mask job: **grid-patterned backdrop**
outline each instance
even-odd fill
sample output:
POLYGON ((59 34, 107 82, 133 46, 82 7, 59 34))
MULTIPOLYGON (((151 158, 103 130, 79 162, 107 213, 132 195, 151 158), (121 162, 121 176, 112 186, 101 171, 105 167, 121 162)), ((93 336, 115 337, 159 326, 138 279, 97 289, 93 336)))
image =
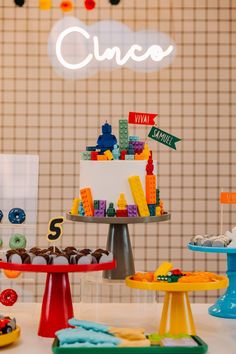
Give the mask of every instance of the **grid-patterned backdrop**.
MULTIPOLYGON (((168 33, 177 44, 177 55, 172 65, 156 73, 143 74, 124 69, 98 73, 95 77, 76 81, 62 79, 56 75, 50 65, 47 53, 47 37, 55 21, 63 16, 59 8, 60 1, 54 0, 52 11, 39 11, 37 0, 28 0, 23 8, 17 8, 12 0, 2 0, 0 6, 0 51, 1 55, 0 78, 1 99, 0 132, 0 153, 21 153, 40 154, 38 232, 38 245, 46 245, 45 235, 49 218, 70 208, 72 199, 78 193, 79 177, 79 152, 87 145, 93 144, 99 132, 100 126, 106 119, 111 123, 115 132, 118 125, 118 119, 126 117, 129 111, 159 112, 160 127, 183 139, 176 152, 160 145, 152 145, 158 161, 161 196, 172 215, 171 222, 155 225, 140 225, 130 228, 135 256, 136 268, 143 270, 153 270, 162 260, 170 260, 178 267, 186 269, 202 269, 219 272, 225 270, 225 256, 194 254, 186 249, 186 244, 191 236, 197 233, 213 233, 219 231, 219 205, 218 198, 221 186, 230 191, 236 188, 236 149, 235 145, 236 127, 235 111, 236 73, 236 2, 228 0, 121 0, 120 6, 111 6, 107 0, 97 0, 97 7, 92 11, 85 11, 82 1, 74 1, 76 7, 71 14, 90 24, 95 21, 109 19, 121 21, 135 30, 146 28, 159 30, 168 33)), ((107 229, 103 226, 67 223, 65 227, 63 245, 92 246, 105 246, 107 229)), ((234 225, 235 206, 225 208, 225 229, 234 225)), ((43 278, 37 276, 33 290, 36 300, 40 300, 44 282, 43 278)), ((79 277, 73 276, 73 291, 79 300, 79 277)), ((197 295, 198 301, 213 301, 214 293, 197 295)), ((137 128, 136 133, 144 133, 137 128)))

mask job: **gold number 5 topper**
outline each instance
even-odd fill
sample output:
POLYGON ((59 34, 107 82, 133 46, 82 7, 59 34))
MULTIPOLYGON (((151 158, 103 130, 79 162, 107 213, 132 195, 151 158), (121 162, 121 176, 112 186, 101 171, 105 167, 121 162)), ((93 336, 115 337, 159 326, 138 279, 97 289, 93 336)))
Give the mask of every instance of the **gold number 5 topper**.
POLYGON ((48 230, 47 239, 49 242, 53 242, 57 240, 59 240, 63 233, 62 226, 62 225, 64 222, 64 217, 60 216, 59 216, 51 219, 48 224, 48 230))

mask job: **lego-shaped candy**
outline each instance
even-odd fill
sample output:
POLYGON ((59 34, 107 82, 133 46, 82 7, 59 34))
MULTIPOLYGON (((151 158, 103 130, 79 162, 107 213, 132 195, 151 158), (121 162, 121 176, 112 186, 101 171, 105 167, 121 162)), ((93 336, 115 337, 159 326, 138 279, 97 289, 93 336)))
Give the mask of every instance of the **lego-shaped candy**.
POLYGON ((156 205, 159 206, 160 202, 160 190, 158 189, 156 189, 156 205))
POLYGON ((114 204, 113 203, 109 203, 109 206, 106 213, 108 217, 114 217, 116 214, 115 207, 114 209, 114 204))
POLYGON ((159 205, 161 209, 161 215, 165 214, 164 213, 164 204, 163 200, 160 200, 160 201, 159 205))
POLYGON ((121 120, 119 120, 119 142, 120 150, 127 150, 128 148, 128 129, 128 121, 125 119, 121 120))
POLYGON ((99 200, 94 200, 94 210, 99 210, 99 200))
POLYGON ((106 210, 106 200, 99 200, 99 209, 106 210))
POLYGON ((95 152, 96 152, 96 146, 86 146, 86 151, 95 152))
POLYGON ((137 205, 139 211, 139 215, 142 217, 150 216, 150 213, 147 204, 141 181, 139 176, 132 176, 128 178, 128 179, 133 197, 136 205, 137 205))
POLYGON ((150 153, 146 167, 146 171, 147 175, 153 175, 154 166, 153 164, 152 153, 150 153))
POLYGON ((74 197, 73 202, 71 210, 71 214, 74 215, 78 215, 79 206, 80 200, 79 198, 75 198, 74 197))
POLYGON ((156 205, 156 175, 149 175, 149 174, 145 176, 146 194, 146 199, 148 204, 152 204, 156 205))
POLYGON ((137 141, 141 141, 140 140, 139 136, 129 136, 129 142, 137 141))
POLYGON ((125 160, 134 160, 134 155, 125 155, 125 160))
POLYGON ((161 207, 160 206, 156 206, 156 213, 155 211, 156 216, 161 216, 162 215, 161 212, 161 207))
POLYGON ((145 143, 144 146, 143 152, 142 153, 145 159, 148 160, 149 156, 151 152, 149 149, 149 147, 147 143, 145 143))
POLYGON ((85 213, 82 201, 79 203, 79 207, 78 211, 80 216, 84 216, 85 214, 85 213))
POLYGON ((133 204, 135 205, 127 205, 128 217, 137 217, 138 215, 137 205, 133 204))
POLYGON ((127 150, 122 150, 120 154, 120 160, 125 160, 125 157, 127 153, 127 150))
POLYGON ((81 198, 83 203, 84 213, 85 211, 85 216, 93 216, 94 213, 93 202, 91 190, 90 188, 84 188, 80 190, 81 198))
POLYGON ((107 160, 107 156, 101 154, 100 156, 98 153, 97 158, 97 160, 102 161, 103 161, 107 160))
POLYGON ((145 160, 145 156, 143 154, 143 153, 138 154, 140 153, 135 153, 135 160, 145 160))
POLYGON ((113 160, 113 155, 111 151, 110 150, 106 150, 105 152, 104 150, 104 154, 107 158, 107 160, 113 160))
POLYGON ((128 213, 127 209, 123 210, 125 209, 119 210, 118 208, 116 211, 116 216, 119 217, 128 217, 128 213))
POLYGON ((164 262, 155 270, 154 275, 154 280, 157 280, 157 277, 160 276, 166 276, 168 273, 173 267, 172 263, 166 262, 164 262))
POLYGON ((119 149, 117 144, 115 144, 113 149, 112 152, 112 153, 114 160, 119 160, 120 154, 120 149, 119 149))
POLYGON ((127 203, 125 197, 124 193, 121 193, 117 202, 117 206, 119 210, 126 210, 127 203))
POLYGON ((132 143, 130 142, 129 141, 128 154, 130 155, 134 155, 135 153, 134 147, 132 143))
POLYGON ((81 152, 81 159, 84 160, 91 160, 91 151, 83 151, 85 152, 81 152))
POLYGON ((91 151, 91 160, 97 160, 98 152, 96 151, 91 151))
POLYGON ((111 125, 106 122, 103 126, 102 124, 102 135, 99 136, 97 142, 97 148, 102 150, 101 151, 103 152, 107 150, 108 150, 112 151, 115 144, 117 144, 117 140, 115 136, 110 133, 112 133, 112 129, 111 125))
POLYGON ((156 205, 154 204, 148 204, 148 208, 150 213, 150 216, 155 216, 156 210, 156 205))
POLYGON ((104 217, 105 215, 104 214, 104 210, 102 209, 97 209, 95 210, 94 211, 94 216, 97 217, 104 217))

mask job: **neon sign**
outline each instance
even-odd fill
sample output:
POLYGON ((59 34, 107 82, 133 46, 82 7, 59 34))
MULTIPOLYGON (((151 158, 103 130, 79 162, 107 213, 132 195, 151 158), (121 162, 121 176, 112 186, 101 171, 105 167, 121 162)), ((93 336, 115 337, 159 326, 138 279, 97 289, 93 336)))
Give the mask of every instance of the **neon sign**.
POLYGON ((115 21, 105 21, 97 22, 91 26, 87 26, 77 19, 72 17, 66 17, 56 23, 51 32, 48 45, 49 55, 53 66, 61 76, 74 78, 87 77, 95 74, 102 69, 111 69, 121 67, 126 67, 136 71, 147 72, 157 71, 161 68, 170 65, 175 55, 175 46, 170 37, 163 33, 150 31, 146 30, 137 32, 132 32, 130 28, 119 22, 115 21))
POLYGON ((161 46, 157 45, 153 45, 148 48, 144 54, 138 56, 135 52, 143 52, 143 47, 137 44, 133 44, 124 56, 121 59, 121 49, 117 46, 110 48, 105 49, 104 53, 100 55, 99 46, 99 41, 98 36, 93 36, 94 53, 87 54, 87 57, 80 62, 76 64, 71 64, 66 61, 63 57, 61 49, 64 38, 68 35, 72 33, 79 33, 83 35, 85 39, 90 39, 90 35, 87 31, 82 28, 74 26, 66 29, 59 35, 56 44, 56 54, 59 61, 65 68, 73 70, 81 69, 90 63, 94 57, 97 61, 112 60, 114 57, 118 66, 122 66, 126 64, 129 59, 131 59, 136 62, 140 62, 144 61, 149 57, 154 61, 159 62, 165 57, 169 55, 174 49, 174 45, 169 45, 167 49, 163 50, 161 46))

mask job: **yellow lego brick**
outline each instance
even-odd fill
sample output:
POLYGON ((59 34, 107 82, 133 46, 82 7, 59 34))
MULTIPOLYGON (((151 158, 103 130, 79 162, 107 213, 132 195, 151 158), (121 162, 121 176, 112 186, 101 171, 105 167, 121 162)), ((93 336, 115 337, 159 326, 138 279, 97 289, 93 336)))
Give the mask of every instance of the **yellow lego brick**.
POLYGON ((161 216, 162 215, 161 211, 161 207, 160 206, 156 206, 156 213, 155 211, 156 216, 161 216))
POLYGON ((102 160, 107 160, 107 156, 103 155, 97 155, 97 160, 104 161, 102 160))
POLYGON ((170 263, 168 262, 164 262, 155 270, 154 275, 154 280, 157 280, 157 277, 160 275, 167 275, 167 274, 173 267, 174 266, 170 263))
POLYGON ((128 178, 128 179, 133 197, 134 200, 138 208, 139 214, 141 217, 145 217, 150 216, 150 214, 146 200, 144 192, 141 181, 139 176, 132 176, 128 178))
POLYGON ((80 190, 81 197, 85 214, 87 216, 93 216, 94 213, 93 202, 91 191, 91 189, 89 188, 84 188, 80 190))
POLYGON ((71 214, 74 215, 78 215, 78 211, 80 200, 79 198, 75 198, 74 197, 72 206, 71 210, 71 214))
POLYGON ((118 210, 126 210, 127 206, 127 204, 124 193, 121 193, 117 202, 118 210))
POLYGON ((106 150, 104 153, 104 154, 107 158, 109 160, 113 160, 113 155, 110 150, 106 150))
POLYGON ((148 145, 146 142, 144 145, 144 149, 142 153, 143 157, 144 155, 145 160, 148 160, 150 154, 150 150, 148 145))

